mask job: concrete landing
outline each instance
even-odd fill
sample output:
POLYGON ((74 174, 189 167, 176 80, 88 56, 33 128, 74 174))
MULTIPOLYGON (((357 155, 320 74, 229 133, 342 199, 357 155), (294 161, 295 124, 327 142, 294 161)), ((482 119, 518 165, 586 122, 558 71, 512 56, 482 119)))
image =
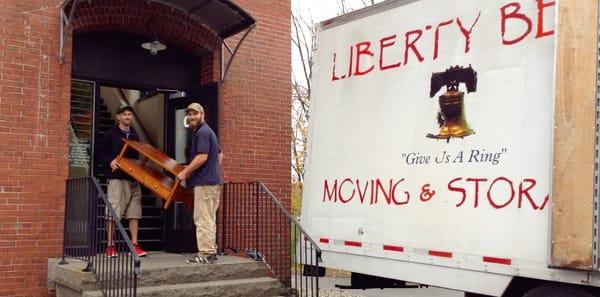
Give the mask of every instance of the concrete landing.
MULTIPOLYGON (((140 273, 138 277, 138 297, 166 296, 170 297, 191 296, 200 296, 204 297, 217 296, 231 297, 236 296, 278 296, 282 294, 282 285, 275 279, 270 277, 266 264, 248 258, 233 256, 219 256, 216 264, 188 264, 184 261, 193 255, 189 254, 177 254, 161 252, 148 252, 148 256, 141 259, 140 273)), ((93 273, 81 271, 87 265, 83 261, 68 259, 69 265, 58 265, 59 259, 49 259, 48 266, 48 288, 56 288, 57 297, 89 297, 102 296, 93 273)))

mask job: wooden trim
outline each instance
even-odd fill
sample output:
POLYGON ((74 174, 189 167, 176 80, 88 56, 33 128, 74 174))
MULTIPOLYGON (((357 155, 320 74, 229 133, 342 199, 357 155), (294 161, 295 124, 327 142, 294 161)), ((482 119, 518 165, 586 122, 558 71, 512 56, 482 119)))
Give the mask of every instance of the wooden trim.
POLYGON ((551 252, 550 266, 557 267, 588 270, 592 268, 593 220, 594 186, 595 111, 598 53, 598 0, 563 0, 558 2, 557 47, 554 128, 554 139, 553 162, 551 252))

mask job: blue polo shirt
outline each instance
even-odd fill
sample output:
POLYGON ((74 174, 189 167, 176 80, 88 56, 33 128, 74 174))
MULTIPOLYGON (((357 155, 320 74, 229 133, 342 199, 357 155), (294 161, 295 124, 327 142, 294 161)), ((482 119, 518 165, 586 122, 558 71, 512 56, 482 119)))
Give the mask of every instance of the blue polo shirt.
POLYGON ((188 180, 187 185, 191 187, 210 185, 219 185, 223 183, 220 170, 219 159, 219 147, 218 140, 213 130, 209 127, 207 123, 204 123, 194 131, 190 153, 191 151, 190 162, 197 154, 207 154, 208 156, 207 161, 200 167, 194 171, 193 171, 188 180))

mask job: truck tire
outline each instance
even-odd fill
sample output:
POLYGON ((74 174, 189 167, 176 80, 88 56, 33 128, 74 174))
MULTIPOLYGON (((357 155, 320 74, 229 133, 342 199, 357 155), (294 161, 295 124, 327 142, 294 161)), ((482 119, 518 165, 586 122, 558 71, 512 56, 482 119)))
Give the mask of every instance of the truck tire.
POLYGON ((530 290, 522 297, 561 297, 565 296, 574 297, 594 297, 593 294, 581 288, 575 286, 561 285, 541 285, 530 290))

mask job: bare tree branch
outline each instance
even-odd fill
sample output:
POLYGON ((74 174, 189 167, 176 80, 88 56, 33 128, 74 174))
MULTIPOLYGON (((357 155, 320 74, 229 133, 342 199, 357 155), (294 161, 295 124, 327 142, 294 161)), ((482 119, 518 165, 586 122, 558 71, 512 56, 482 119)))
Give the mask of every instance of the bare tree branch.
MULTIPOLYGON (((307 155, 308 123, 310 119, 311 86, 313 59, 313 41, 316 33, 313 19, 311 13, 303 14, 298 11, 294 11, 291 16, 292 34, 292 50, 301 62, 293 64, 291 101, 292 109, 292 131, 290 137, 291 143, 293 183, 301 188, 304 177, 304 163, 307 155)), ((353 10, 349 0, 337 0, 338 14, 342 14, 347 13, 353 10)), ((358 6, 366 7, 374 4, 380 1, 372 0, 359 0, 358 6)))
POLYGON ((367 7, 375 4, 375 0, 361 0, 361 1, 363 5, 363 7, 367 7))
POLYGON ((314 34, 314 28, 311 22, 310 25, 304 18, 297 13, 293 13, 292 16, 293 36, 292 40, 296 51, 300 57, 301 61, 303 77, 305 81, 304 81, 310 93, 310 86, 312 62, 312 41, 314 34))

